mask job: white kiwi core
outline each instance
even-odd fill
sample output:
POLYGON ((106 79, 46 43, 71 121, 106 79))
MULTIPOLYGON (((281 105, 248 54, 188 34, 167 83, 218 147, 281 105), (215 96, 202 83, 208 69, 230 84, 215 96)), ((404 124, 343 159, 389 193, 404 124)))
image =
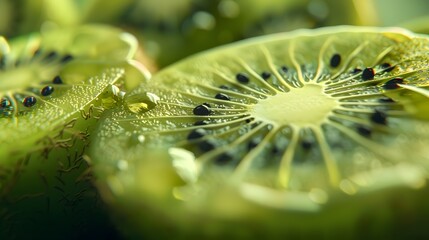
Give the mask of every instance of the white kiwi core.
POLYGON ((315 84, 307 84, 300 88, 291 88, 289 92, 280 92, 274 96, 261 100, 253 106, 251 111, 253 116, 257 119, 269 122, 275 125, 293 125, 300 126, 319 125, 326 119, 330 112, 338 106, 339 102, 334 98, 324 93, 322 86, 315 84))

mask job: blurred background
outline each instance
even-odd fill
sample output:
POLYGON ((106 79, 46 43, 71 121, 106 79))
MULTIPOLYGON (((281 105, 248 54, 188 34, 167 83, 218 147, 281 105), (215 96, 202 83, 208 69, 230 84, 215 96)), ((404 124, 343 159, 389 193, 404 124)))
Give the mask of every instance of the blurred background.
MULTIPOLYGON (((23 37, 33 32, 42 32, 57 28, 72 27, 90 23, 113 25, 133 34, 137 37, 140 43, 140 49, 138 57, 153 73, 187 56, 217 46, 252 37, 304 28, 311 29, 337 25, 386 26, 404 27, 412 31, 424 34, 429 33, 429 0, 423 0, 107 0, 0 0, 0 34, 10 40, 23 37)), ((94 211, 93 216, 89 216, 85 224, 62 230, 62 239, 72 236, 112 239, 121 238, 109 223, 95 219, 106 218, 102 205, 93 205, 99 207, 101 211, 94 211)), ((33 221, 34 227, 43 226, 44 223, 33 221)), ((71 218, 79 218, 76 212, 71 218)), ((94 191, 90 196, 97 196, 95 189, 94 191)), ((4 230, 4 226, 0 226, 0 231, 4 230)))
POLYGON ((316 28, 335 25, 399 26, 417 32, 425 33, 429 31, 429 1, 425 0, 266 0, 262 1, 258 0, 113 0, 109 1, 97 0, 0 0, 0 34, 10 38, 36 31, 42 31, 52 28, 81 25, 87 23, 100 23, 118 26, 132 33, 139 38, 143 53, 149 60, 148 66, 154 71, 172 63, 191 54, 223 44, 251 37, 272 33, 288 31, 301 28, 316 28))

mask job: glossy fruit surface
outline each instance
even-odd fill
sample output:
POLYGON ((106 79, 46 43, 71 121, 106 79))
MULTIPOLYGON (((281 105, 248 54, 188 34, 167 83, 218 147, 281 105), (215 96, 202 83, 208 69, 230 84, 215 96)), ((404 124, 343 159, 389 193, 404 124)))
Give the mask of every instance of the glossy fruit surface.
POLYGON ((303 30, 287 34, 271 35, 217 48, 186 59, 156 74, 151 81, 126 94, 122 105, 105 113, 99 125, 90 151, 102 196, 112 205, 126 232, 142 236, 170 234, 159 230, 170 227, 176 236, 222 236, 245 237, 266 236, 345 236, 357 238, 367 236, 392 236, 396 234, 423 234, 419 223, 426 213, 428 154, 427 150, 429 126, 424 108, 429 100, 427 92, 428 38, 399 29, 347 27, 303 30))

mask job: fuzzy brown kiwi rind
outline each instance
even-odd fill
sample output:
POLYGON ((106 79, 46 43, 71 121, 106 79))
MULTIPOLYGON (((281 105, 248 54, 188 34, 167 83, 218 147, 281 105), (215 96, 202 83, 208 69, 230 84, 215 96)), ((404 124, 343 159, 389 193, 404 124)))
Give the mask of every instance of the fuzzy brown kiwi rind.
POLYGON ((427 86, 428 55, 425 50, 429 44, 427 37, 396 28, 364 28, 346 26, 316 30, 304 30, 259 38, 215 49, 184 60, 158 73, 148 82, 125 96, 123 105, 106 112, 99 125, 90 152, 100 191, 115 213, 120 226, 131 237, 167 235, 186 238, 190 236, 219 237, 226 236, 254 238, 261 236, 284 237, 319 237, 326 238, 344 236, 351 238, 372 237, 425 236, 423 221, 429 210, 426 203, 428 162, 426 146, 429 138, 427 116, 422 107, 428 101, 427 86), (218 96, 219 92, 228 95, 230 99, 218 96), (410 110, 417 103, 418 109, 410 110), (157 231, 166 228, 172 231, 157 231))
POLYGON ((50 30, 42 33, 10 40, 10 44, 3 38, 1 59, 7 59, 0 72, 1 82, 9 86, 1 88, 2 97, 7 106, 2 106, 0 122, 2 129, 0 153, 1 184, 0 189, 1 222, 2 230, 0 235, 6 239, 35 237, 74 238, 94 236, 104 237, 108 233, 116 234, 109 230, 101 231, 102 228, 111 227, 97 193, 91 184, 92 176, 87 162, 83 154, 88 144, 88 137, 100 114, 103 110, 111 107, 120 96, 120 89, 130 89, 147 74, 142 66, 132 60, 137 46, 134 37, 116 28, 100 25, 87 25, 74 28, 50 30), (35 104, 29 104, 24 100, 29 97, 36 99, 35 104), (47 86, 53 87, 53 91, 46 91, 47 86))

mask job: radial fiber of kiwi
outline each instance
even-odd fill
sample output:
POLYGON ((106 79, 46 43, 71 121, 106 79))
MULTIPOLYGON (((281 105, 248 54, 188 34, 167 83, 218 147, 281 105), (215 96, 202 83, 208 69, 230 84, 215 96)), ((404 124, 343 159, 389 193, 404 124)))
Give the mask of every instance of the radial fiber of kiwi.
POLYGON ((112 105, 119 96, 118 88, 133 85, 125 77, 138 76, 128 70, 129 62, 136 49, 136 41, 134 37, 114 28, 97 25, 90 25, 77 28, 54 30, 9 40, 0 37, 0 129, 0 222, 1 228, 0 239, 22 238, 61 237, 55 234, 64 234, 67 239, 94 232, 90 227, 100 225, 105 219, 91 217, 102 209, 98 206, 97 195, 89 181, 91 176, 88 171, 88 165, 82 155, 87 145, 87 140, 100 112, 112 105))
POLYGON ((152 80, 124 96, 123 106, 106 111, 99 123, 90 151, 101 194, 110 205, 125 233, 132 237, 159 237, 171 234, 176 237, 217 237, 226 236, 240 238, 280 237, 355 238, 374 237, 425 236, 425 218, 429 212, 427 183, 429 162, 428 84, 429 38, 400 29, 344 26, 311 30, 303 30, 251 39, 211 50, 186 59, 163 70, 153 76, 152 80))

